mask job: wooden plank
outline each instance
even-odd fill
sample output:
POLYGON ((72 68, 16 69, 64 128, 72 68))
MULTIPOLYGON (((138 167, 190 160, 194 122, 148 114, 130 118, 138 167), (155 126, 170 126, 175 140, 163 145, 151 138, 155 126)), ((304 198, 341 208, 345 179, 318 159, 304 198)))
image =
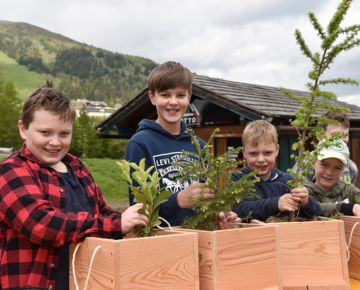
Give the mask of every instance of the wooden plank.
MULTIPOLYGON (((101 249, 96 253, 96 260, 93 265, 91 272, 88 289, 145 290, 166 289, 171 290, 175 289, 194 290, 199 290, 198 253, 197 235, 193 233, 181 233, 173 234, 168 234, 145 238, 132 238, 114 241, 116 240, 96 238, 87 238, 80 248, 80 250, 76 258, 76 271, 80 288, 83 289, 85 282, 85 277, 88 272, 90 258, 96 246, 100 245, 101 249)), ((75 289, 73 280, 71 276, 71 285, 70 289, 75 289)))
POLYGON ((281 284, 279 271, 277 235, 275 227, 253 227, 244 229, 226 230, 216 232, 216 262, 218 274, 218 285, 219 289, 227 289, 232 290, 239 289, 240 284, 242 289, 279 289, 281 284))
MULTIPOLYGON (((76 256, 76 267, 77 281, 80 289, 84 289, 86 277, 89 271, 90 260, 97 245, 101 245, 101 249, 96 254, 94 262, 91 270, 91 274, 87 289, 101 289, 108 290, 115 289, 115 282, 114 278, 116 275, 115 259, 114 261, 116 243, 112 240, 106 239, 88 238, 81 244, 76 256)), ((74 244, 71 249, 70 274, 70 289, 75 289, 71 264, 74 244)))
POLYGON ((271 226, 252 225, 248 227, 216 231, 207 231, 180 229, 186 231, 197 232, 199 241, 199 252, 200 290, 226 290, 245 289, 249 290, 262 289, 281 289, 280 266, 278 258, 279 250, 277 235, 277 227, 271 226))
POLYGON ((333 289, 332 287, 339 289, 349 289, 349 283, 348 270, 346 261, 345 238, 342 221, 334 220, 328 221, 292 222, 288 223, 274 223, 279 226, 281 275, 284 289, 295 289, 305 287, 312 289, 333 289))
POLYGON ((353 216, 342 216, 341 219, 344 223, 345 233, 347 243, 348 245, 351 232, 353 232, 352 235, 351 242, 349 250, 350 258, 348 262, 349 272, 350 277, 360 279, 360 218, 353 216))

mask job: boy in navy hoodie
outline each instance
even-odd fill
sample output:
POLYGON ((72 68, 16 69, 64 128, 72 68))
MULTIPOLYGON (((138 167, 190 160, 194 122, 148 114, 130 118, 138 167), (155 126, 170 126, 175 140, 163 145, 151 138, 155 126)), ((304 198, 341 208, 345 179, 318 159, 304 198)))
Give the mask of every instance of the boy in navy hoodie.
POLYGON ((278 137, 275 126, 264 120, 258 120, 250 123, 245 127, 242 137, 244 159, 247 161, 247 167, 233 174, 233 179, 237 180, 251 171, 256 171, 260 181, 255 185, 256 191, 260 198, 252 200, 244 200, 233 210, 241 217, 250 217, 257 220, 265 221, 268 217, 291 212, 298 212, 302 216, 313 216, 318 215, 320 209, 319 205, 313 198, 309 196, 308 191, 305 187, 300 187, 291 189, 287 182, 292 179, 291 175, 275 168, 277 156, 279 152, 278 137))
MULTIPOLYGON (((173 226, 181 225, 185 216, 189 216, 194 214, 193 207, 194 200, 203 194, 205 198, 209 198, 213 197, 213 193, 201 183, 188 181, 180 182, 175 176, 180 169, 172 165, 181 155, 183 150, 196 152, 189 135, 185 133, 187 126, 182 122, 182 118, 186 111, 190 101, 192 90, 192 83, 193 77, 191 72, 180 64, 176 62, 168 61, 156 67, 151 73, 148 80, 148 95, 152 104, 156 107, 157 113, 157 120, 151 120, 144 119, 139 124, 138 130, 129 141, 126 152, 125 158, 129 161, 137 163, 144 157, 147 167, 153 166, 158 171, 161 178, 161 186, 169 190, 173 193, 167 201, 160 206, 160 216, 167 220, 173 226)), ((236 214, 228 212, 226 216, 228 220, 233 220, 237 218, 236 214)), ((129 192, 129 197, 130 205, 135 203, 133 195, 129 192)), ((203 141, 199 140, 202 145, 204 145, 203 141)), ((222 214, 221 218, 226 218, 222 214)))

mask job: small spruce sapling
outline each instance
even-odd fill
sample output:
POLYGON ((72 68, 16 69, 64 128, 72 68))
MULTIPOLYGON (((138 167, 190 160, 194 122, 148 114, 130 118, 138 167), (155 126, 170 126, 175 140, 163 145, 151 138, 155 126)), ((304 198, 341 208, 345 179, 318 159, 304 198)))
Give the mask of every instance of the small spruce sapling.
POLYGON ((159 217, 159 213, 160 205, 170 197, 171 192, 160 187, 160 179, 158 171, 153 170, 154 166, 151 166, 147 169, 145 169, 145 160, 143 159, 138 164, 124 160, 120 160, 117 164, 119 165, 121 171, 121 175, 128 184, 131 191, 134 196, 136 201, 143 204, 143 207, 138 211, 149 219, 149 224, 146 226, 137 226, 134 232, 140 236, 153 236, 156 228, 160 226, 161 222, 161 217, 159 217))
POLYGON ((177 160, 176 165, 182 168, 179 173, 180 180, 198 180, 203 183, 213 191, 214 197, 210 199, 206 199, 201 196, 196 200, 194 200, 194 207, 195 215, 185 218, 183 225, 185 228, 204 230, 214 230, 221 229, 221 225, 217 215, 221 212, 228 212, 245 197, 255 197, 255 193, 254 184, 258 181, 252 173, 237 181, 231 180, 231 172, 240 165, 233 157, 234 153, 238 154, 241 149, 237 148, 220 156, 214 156, 212 144, 215 136, 220 130, 216 128, 205 145, 202 149, 199 142, 192 129, 188 129, 186 133, 190 134, 192 142, 196 148, 196 152, 184 151, 182 156, 177 160))
POLYGON ((309 90, 309 95, 295 95, 288 90, 281 88, 280 90, 291 99, 298 101, 301 104, 295 114, 295 119, 291 121, 291 125, 295 127, 298 133, 298 141, 292 145, 292 149, 298 152, 297 156, 291 155, 297 165, 295 172, 290 171, 294 179, 292 186, 296 187, 305 182, 309 165, 317 156, 322 148, 329 145, 332 140, 341 137, 336 135, 329 140, 323 141, 319 147, 316 140, 325 140, 324 130, 322 125, 335 122, 323 116, 318 116, 322 111, 335 112, 347 112, 348 108, 336 106, 333 101, 337 99, 336 94, 321 89, 322 86, 343 84, 358 85, 358 81, 347 78, 343 78, 323 79, 324 73, 329 70, 331 65, 336 57, 342 52, 358 46, 360 42, 358 35, 360 29, 360 25, 353 25, 343 28, 340 25, 351 4, 352 0, 342 0, 335 13, 329 23, 326 30, 323 29, 314 13, 310 11, 308 15, 311 23, 321 40, 321 46, 320 51, 312 52, 306 43, 300 31, 296 29, 295 34, 296 40, 302 52, 312 63, 312 69, 308 75, 310 80, 306 85, 309 90), (309 151, 306 147, 308 140, 315 150, 309 151))

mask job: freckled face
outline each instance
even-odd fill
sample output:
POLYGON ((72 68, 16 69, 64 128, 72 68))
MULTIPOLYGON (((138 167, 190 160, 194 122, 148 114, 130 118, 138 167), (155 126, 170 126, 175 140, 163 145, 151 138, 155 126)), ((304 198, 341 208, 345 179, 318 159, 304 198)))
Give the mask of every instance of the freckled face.
POLYGON ((340 177, 345 166, 341 161, 335 158, 329 158, 321 160, 317 160, 314 165, 315 175, 316 180, 315 184, 321 189, 326 192, 330 191, 340 178, 340 177))
POLYGON ((150 101, 156 108, 158 116, 156 122, 160 124, 166 130, 173 134, 180 134, 180 124, 182 117, 185 113, 189 104, 190 100, 190 94, 188 90, 180 87, 176 87, 163 91, 155 91, 155 93, 149 92, 150 101))
POLYGON ((67 121, 60 119, 59 115, 55 115, 51 111, 41 110, 34 111, 33 120, 29 125, 27 129, 20 120, 18 125, 21 137, 24 140, 27 147, 41 163, 56 167, 67 153, 71 143, 73 122, 69 120, 67 121))
POLYGON ((276 163, 276 159, 279 151, 279 145, 274 143, 272 140, 268 140, 264 139, 265 140, 259 140, 256 145, 250 142, 244 146, 244 157, 247 163, 247 165, 251 170, 259 172, 258 175, 261 179, 265 179, 269 178, 271 174, 271 170, 275 167, 276 163))

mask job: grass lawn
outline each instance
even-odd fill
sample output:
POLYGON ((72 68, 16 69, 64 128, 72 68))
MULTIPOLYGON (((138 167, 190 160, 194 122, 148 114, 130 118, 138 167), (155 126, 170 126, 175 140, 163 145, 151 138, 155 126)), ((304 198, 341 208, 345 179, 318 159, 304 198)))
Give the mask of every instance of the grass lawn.
POLYGON ((128 188, 126 183, 120 175, 120 170, 115 162, 119 160, 108 159, 86 158, 82 158, 82 160, 86 165, 89 170, 103 193, 107 202, 111 206, 116 209, 123 209, 129 207, 128 198, 128 188))

